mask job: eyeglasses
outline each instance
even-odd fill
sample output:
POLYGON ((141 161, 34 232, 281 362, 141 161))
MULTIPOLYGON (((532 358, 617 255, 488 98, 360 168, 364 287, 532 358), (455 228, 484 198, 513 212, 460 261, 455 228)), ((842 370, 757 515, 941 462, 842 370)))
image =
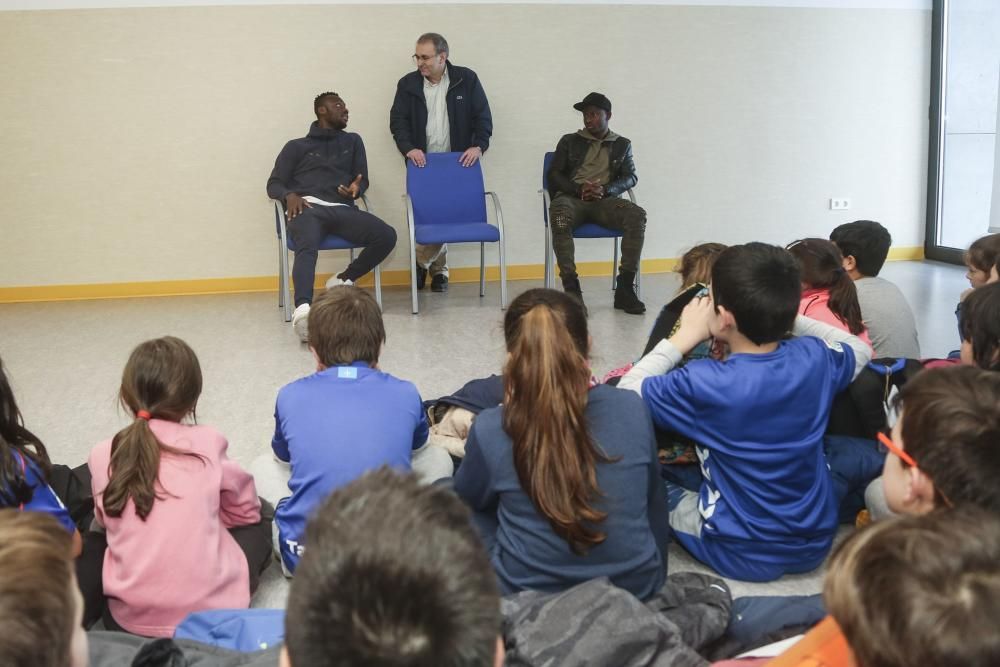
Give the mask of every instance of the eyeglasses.
POLYGON ((419 63, 426 63, 432 60, 438 56, 438 54, 432 55, 430 56, 424 55, 415 54, 411 56, 414 62, 419 63))
POLYGON ((919 468, 915 460, 910 455, 897 445, 883 432, 879 432, 877 435, 879 441, 890 451, 911 467, 919 468))
MULTIPOLYGON (((905 463, 914 468, 920 468, 914 458, 897 445, 882 431, 877 434, 878 439, 887 449, 898 457, 905 463)), ((934 490, 935 494, 939 497, 945 506, 950 507, 954 506, 948 497, 935 485, 934 490)))

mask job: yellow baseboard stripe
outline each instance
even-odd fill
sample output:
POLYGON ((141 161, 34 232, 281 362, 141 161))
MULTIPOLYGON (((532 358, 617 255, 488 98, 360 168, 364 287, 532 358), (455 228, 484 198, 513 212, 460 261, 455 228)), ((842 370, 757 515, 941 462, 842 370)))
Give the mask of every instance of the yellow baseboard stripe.
POLYGON ((890 248, 887 258, 888 261, 904 261, 925 260, 925 252, 923 246, 915 246, 913 247, 898 247, 890 248))
MULTIPOLYGON (((15 303, 199 295, 276 292, 278 287, 277 276, 257 276, 252 277, 84 284, 0 287, 0 303, 15 303)), ((542 280, 544 269, 542 264, 508 265, 508 280, 542 280)), ((577 263, 578 274, 583 277, 610 277, 613 268, 610 261, 577 263)), ((642 260, 642 274, 668 273, 674 271, 679 260, 675 258, 642 260)), ((450 281, 454 283, 473 283, 479 280, 479 267, 459 267, 450 269, 450 281)), ((409 286, 410 272, 404 269, 382 271, 382 286, 409 286)), ((920 260, 924 258, 923 247, 890 248, 888 260, 920 260)), ((486 268, 486 279, 493 282, 499 280, 499 267, 494 265, 486 268)), ((317 274, 316 287, 322 287, 331 274, 317 274)), ((373 276, 369 275, 360 280, 360 286, 373 285, 373 276)))

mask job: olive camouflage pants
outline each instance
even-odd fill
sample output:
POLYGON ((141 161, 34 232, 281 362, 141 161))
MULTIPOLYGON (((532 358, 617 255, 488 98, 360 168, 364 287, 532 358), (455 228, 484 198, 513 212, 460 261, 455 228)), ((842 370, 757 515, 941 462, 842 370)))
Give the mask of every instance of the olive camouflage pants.
POLYGON ((646 216, 645 210, 626 199, 611 197, 596 201, 587 202, 565 194, 558 194, 551 204, 549 214, 554 251, 561 278, 576 277, 575 250, 572 232, 579 225, 590 222, 622 233, 621 250, 621 271, 637 273, 644 239, 646 216))

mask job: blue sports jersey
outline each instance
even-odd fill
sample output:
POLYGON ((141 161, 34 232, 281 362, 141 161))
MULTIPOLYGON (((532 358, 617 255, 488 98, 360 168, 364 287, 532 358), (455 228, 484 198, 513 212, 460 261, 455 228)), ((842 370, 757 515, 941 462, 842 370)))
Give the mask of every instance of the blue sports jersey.
POLYGON ((822 443, 834 395, 845 389, 853 378, 855 361, 852 349, 809 336, 782 341, 774 352, 759 355, 735 354, 725 361, 700 359, 660 376, 645 378, 641 391, 657 425, 695 440, 703 474, 698 508, 703 522, 700 540, 720 569, 730 572, 753 571, 756 564, 769 569, 800 571, 818 566, 830 548, 837 525, 837 509, 822 443))
POLYGON ((22 468, 26 481, 33 491, 31 500, 18 508, 27 511, 43 512, 51 515, 55 518, 71 533, 75 531, 76 527, 68 511, 61 500, 44 479, 42 472, 34 461, 14 450, 14 458, 22 468))
POLYGON ((286 385, 278 393, 275 414, 276 427, 271 446, 277 457, 291 464, 290 496, 279 502, 275 514, 283 563, 293 572, 303 549, 305 526, 310 514, 331 492, 371 470, 387 465, 402 471, 410 471, 412 450, 426 443, 428 426, 418 391, 414 385, 358 362, 347 366, 334 366, 286 385))

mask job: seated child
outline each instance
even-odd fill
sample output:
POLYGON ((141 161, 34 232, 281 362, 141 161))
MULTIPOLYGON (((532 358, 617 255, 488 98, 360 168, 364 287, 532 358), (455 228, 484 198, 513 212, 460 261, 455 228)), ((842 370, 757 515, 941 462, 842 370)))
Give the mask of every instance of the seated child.
POLYGON ((0 506, 50 514, 58 521, 71 536, 73 556, 78 556, 82 548, 81 537, 68 511, 61 500, 48 483, 48 476, 52 465, 45 447, 37 436, 24 427, 22 417, 1 360, 0 363, 0 506))
POLYGON ((809 571, 820 565, 829 551, 837 525, 837 504, 823 447, 823 436, 833 395, 843 390, 870 359, 870 348, 859 339, 823 323, 796 316, 802 288, 797 261, 784 249, 760 243, 752 243, 724 250, 713 267, 711 296, 693 300, 683 312, 680 329, 668 340, 662 341, 623 378, 619 386, 642 394, 657 427, 673 430, 695 441, 703 475, 700 493, 670 487, 671 525, 680 544, 724 576, 753 581, 769 581, 788 573, 809 571), (729 345, 731 353, 727 360, 700 359, 672 371, 684 354, 711 335, 729 345), (799 337, 785 340, 793 325, 799 337))
POLYGON ((406 665, 469 665, 498 667, 504 663, 499 594, 489 561, 470 522, 467 508, 449 490, 434 486, 421 486, 414 476, 401 476, 383 468, 343 486, 319 503, 306 530, 305 541, 309 546, 301 559, 288 598, 282 667, 321 665, 361 665, 379 667, 406 665))
POLYGON ((88 663, 88 640, 82 627, 83 603, 77 586, 70 537, 64 526, 46 512, 20 512, 4 508, 0 513, 0 645, 3 667, 86 667, 88 663))
MULTIPOLYGON (((973 291, 966 299, 963 305, 963 316, 960 324, 962 341, 960 356, 961 362, 967 367, 977 367, 984 370, 976 376, 981 379, 987 378, 1000 368, 1000 284, 987 284, 973 291)), ((879 520, 894 513, 900 505, 900 501, 887 502, 887 477, 885 473, 868 487, 864 496, 872 520, 879 520)), ((955 399, 931 406, 938 422, 932 427, 936 430, 952 424, 951 413, 945 410, 956 410, 963 401, 968 402, 974 399, 971 389, 958 387, 955 399)), ((906 384, 897 399, 901 401, 913 390, 910 385, 919 379, 923 382, 930 381, 922 378, 931 374, 931 369, 920 373, 906 384)), ((951 465, 950 451, 941 451, 939 467, 951 465)), ((980 402, 986 411, 982 414, 990 414, 992 400, 988 398, 980 402)), ((885 465, 886 470, 899 464, 888 456, 885 465)), ((940 369, 934 368, 933 382, 947 382, 935 374, 940 369)), ((966 378, 972 378, 970 368, 963 372, 966 378)), ((901 428, 899 420, 895 427, 901 428)), ((1000 401, 1000 393, 995 398, 1000 401)), ((918 434, 918 438, 927 439, 918 434)))
POLYGON ((1000 472, 1000 374, 968 366, 926 370, 908 382, 897 396, 897 408, 901 411, 889 441, 882 440, 891 450, 885 461, 882 481, 887 505, 896 513, 923 514, 939 507, 958 507, 975 506, 1000 515, 1000 485, 995 484, 1000 472))
MULTIPOLYGON (((276 458, 291 464, 287 486, 292 493, 277 504, 275 519, 279 553, 287 573, 293 573, 303 552, 306 521, 320 502, 332 491, 385 464, 401 471, 409 471, 414 450, 424 445, 428 435, 428 424, 417 387, 378 369, 378 359, 386 336, 380 308, 370 294, 354 286, 340 286, 329 289, 313 302, 309 315, 310 348, 317 365, 317 372, 284 386, 277 395, 272 449, 276 458)), ((434 448, 447 466, 438 477, 451 476, 451 461, 446 451, 434 448)))
POLYGON ((989 283, 992 269, 1000 260, 1000 234, 989 234, 974 241, 964 255, 964 259, 967 269, 966 276, 973 290, 989 283))
MULTIPOLYGON (((711 271, 716 259, 728 247, 719 243, 705 243, 693 247, 682 256, 678 271, 681 277, 681 287, 675 297, 663 307, 655 322, 646 345, 641 356, 649 353, 657 343, 673 335, 679 326, 680 315, 683 309, 693 298, 706 292, 707 286, 711 279, 711 271)), ((708 356, 708 346, 704 345, 700 354, 689 354, 689 358, 699 358, 708 356)))
POLYGON ((803 290, 798 313, 841 329, 860 338, 872 346, 863 320, 855 286, 843 266, 844 261, 836 245, 824 239, 808 238, 791 243, 787 248, 800 264, 803 290))
POLYGON ((503 405, 482 411, 473 423, 466 446, 466 455, 454 478, 454 489, 473 509, 504 595, 526 590, 561 592, 589 579, 603 577, 645 601, 664 585, 668 522, 662 482, 659 477, 652 426, 645 405, 633 394, 602 384, 590 387, 588 323, 579 301, 557 290, 531 289, 518 296, 508 308, 503 322, 508 357, 503 373, 505 396, 503 405))
POLYGON ((964 300, 962 311, 963 315, 960 324, 960 330, 962 341, 960 351, 960 359, 963 364, 974 365, 987 370, 994 371, 1000 370, 1000 284, 990 283, 975 290, 964 300))
POLYGON ((1000 664, 1000 640, 996 631, 996 619, 1000 617, 1000 515, 971 507, 939 510, 926 516, 898 518, 861 529, 844 541, 832 555, 824 586, 824 600, 831 615, 779 657, 767 663, 768 667, 912 667, 916 665, 987 667, 1000 664))
POLYGON ((1000 262, 1000 234, 990 234, 974 241, 964 255, 964 259, 967 269, 966 275, 971 287, 962 293, 955 312, 961 331, 964 303, 965 299, 977 289, 991 282, 991 278, 994 267, 1000 262))
POLYGON ((261 507, 252 477, 226 455, 228 441, 213 428, 184 421, 193 416, 203 386, 200 366, 193 350, 179 338, 165 337, 142 343, 132 351, 123 373, 119 396, 122 407, 134 416, 132 422, 111 439, 96 445, 89 458, 95 504, 95 522, 105 528, 107 545, 103 566, 103 590, 109 601, 104 626, 150 637, 171 637, 175 627, 191 611, 220 608, 247 608, 261 572, 270 562, 270 521, 261 519, 261 507))
POLYGON ((892 242, 890 232, 876 221, 859 220, 838 226, 830 233, 830 241, 836 244, 843 257, 843 267, 848 275, 854 282, 863 320, 873 345, 875 358, 901 358, 920 359, 920 352, 917 329, 913 312, 899 288, 893 283, 878 276, 883 266, 892 242))

